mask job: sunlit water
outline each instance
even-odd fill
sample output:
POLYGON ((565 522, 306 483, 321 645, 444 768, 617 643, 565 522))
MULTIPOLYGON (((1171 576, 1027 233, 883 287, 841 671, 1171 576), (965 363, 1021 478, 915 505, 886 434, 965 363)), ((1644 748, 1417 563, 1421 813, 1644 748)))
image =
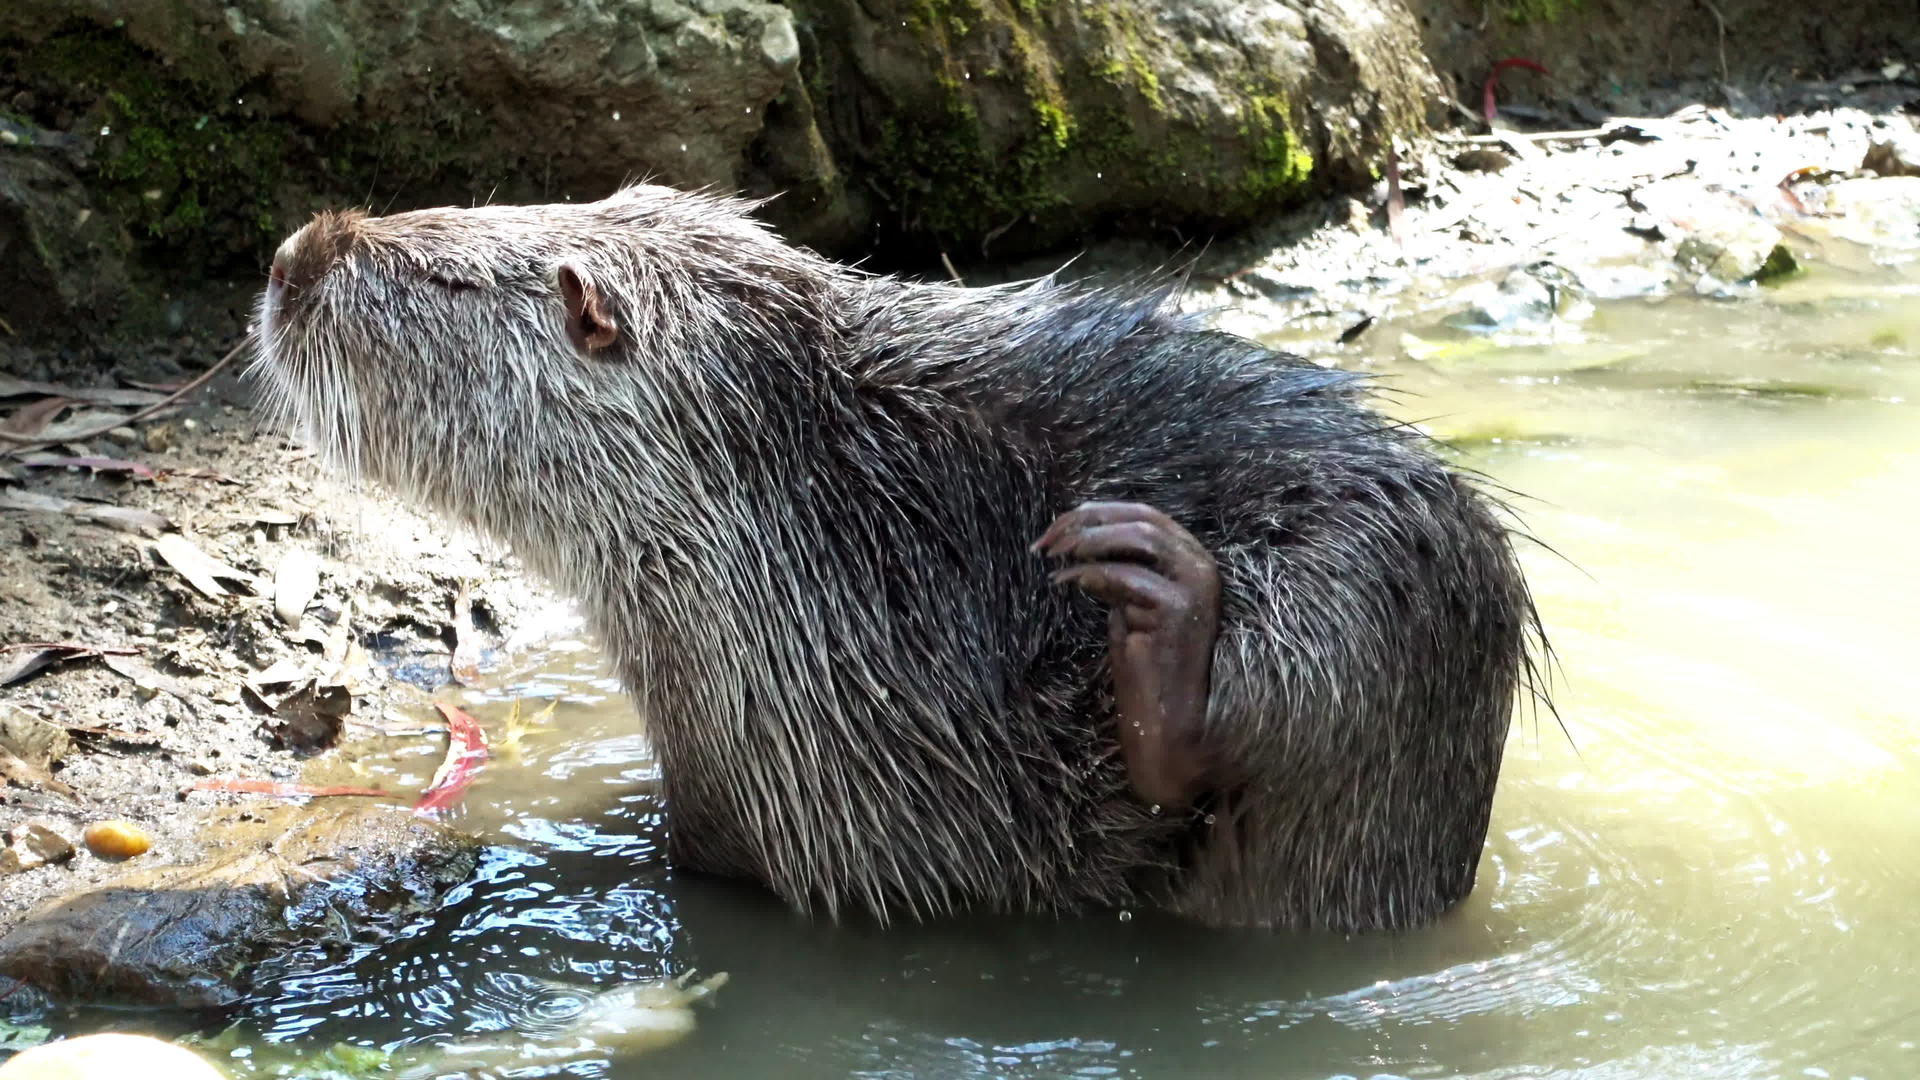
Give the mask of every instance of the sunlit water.
MULTIPOLYGON (((342 967, 277 973, 247 1023, 248 1040, 317 1047, 344 1040, 390 1046, 446 1035, 539 1030, 544 978, 597 986, 695 969, 732 975, 684 1043, 639 1058, 587 1058, 571 1067, 578 1076, 1054 1076, 1618 1078, 1920 1077, 1920 640, 1916 534, 1920 532, 1920 279, 1890 271, 1855 281, 1818 273, 1759 302, 1625 301, 1603 304, 1587 335, 1645 350, 1616 366, 1557 374, 1499 357, 1436 367, 1400 357, 1399 333, 1445 338, 1434 325, 1374 327, 1340 362, 1380 371, 1405 392, 1390 408, 1459 441, 1462 460, 1514 490, 1529 529, 1554 549, 1525 556, 1558 659, 1555 719, 1524 714, 1512 738, 1477 892, 1436 926, 1402 935, 1353 938, 1205 932, 1138 913, 1065 922, 985 920, 884 932, 808 925, 756 890, 679 876, 663 863, 652 760, 637 724, 590 652, 559 653, 465 701, 498 734, 508 698, 560 699, 554 725, 487 767, 457 817, 492 840, 478 877, 402 938, 342 967)), ((425 784, 442 746, 427 738, 399 758, 397 783, 425 784)))

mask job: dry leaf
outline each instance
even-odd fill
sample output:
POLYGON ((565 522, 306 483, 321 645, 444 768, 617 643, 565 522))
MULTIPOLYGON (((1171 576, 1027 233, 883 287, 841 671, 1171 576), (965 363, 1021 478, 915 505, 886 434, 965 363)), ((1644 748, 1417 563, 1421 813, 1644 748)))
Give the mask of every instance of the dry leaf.
POLYGON ((303 756, 330 748, 337 743, 343 730, 345 717, 351 711, 352 697, 344 687, 308 682, 282 698, 274 709, 274 716, 265 726, 275 744, 303 756))
POLYGON ((0 398, 39 395, 55 396, 89 403, 123 407, 138 407, 157 404, 165 400, 166 395, 148 390, 134 390, 115 388, 80 388, 22 380, 0 374, 0 398))
POLYGON ((344 601, 336 623, 323 645, 323 659, 337 676, 341 674, 349 655, 349 648, 353 643, 351 629, 354 606, 353 598, 349 596, 344 601))
POLYGON ((7 831, 5 847, 0 850, 0 874, 23 871, 70 860, 75 852, 72 844, 57 829, 43 822, 26 822, 7 831))
POLYGON ((144 691, 169 693, 184 704, 190 704, 191 691, 177 680, 159 673, 147 664, 133 657, 108 655, 102 658, 105 666, 133 682, 144 691))
POLYGON ((12 509, 31 512, 64 513, 74 504, 70 500, 37 492, 19 491, 0 492, 0 508, 12 509))
POLYGON ((240 516, 246 519, 260 524, 290 527, 299 524, 305 515, 277 508, 262 508, 240 516))
POLYGON ((27 437, 38 437, 52 419, 72 402, 60 397, 49 397, 22 407, 0 421, 0 432, 27 437))
POLYGON ((521 700, 516 698, 506 723, 506 732, 499 747, 504 756, 519 760, 521 740, 529 733, 554 731, 553 726, 541 722, 552 718, 559 702, 557 698, 552 700, 539 712, 530 718, 523 717, 521 700))
POLYGON ((74 413, 56 423, 48 424, 37 432, 32 433, 34 438, 50 443, 62 443, 90 436, 102 429, 125 425, 129 418, 129 414, 110 410, 88 409, 74 413))
POLYGON ((73 501, 42 493, 22 491, 0 492, 0 509, 11 509, 32 512, 59 513, 94 522, 124 531, 152 536, 173 529, 173 523, 163 515, 150 511, 129 507, 73 501))
POLYGON ((87 650, 77 647, 53 645, 45 645, 11 650, 0 658, 0 687, 11 685, 24 680, 57 662, 86 654, 87 650))
POLYGON ((469 714, 453 706, 435 701, 435 706, 448 722, 449 743, 447 753, 428 786, 413 807, 416 814, 431 814, 452 804, 469 787, 477 773, 488 759, 488 750, 484 732, 469 714))
POLYGON ((170 534, 160 538, 153 546, 155 551, 201 593, 215 599, 229 594, 216 579, 225 579, 250 585, 254 577, 211 556, 182 535, 170 534))
POLYGON ((254 688, 293 684, 312 680, 312 675, 298 658, 287 657, 277 661, 269 667, 249 677, 245 684, 254 688))
POLYGON ((62 727, 48 722, 15 705, 0 702, 0 748, 9 751, 17 757, 44 770, 63 758, 70 748, 71 741, 62 727))
POLYGON ((353 601, 350 596, 343 605, 337 622, 323 645, 323 658, 326 672, 325 681, 343 686, 357 696, 363 693, 370 670, 369 658, 365 650, 352 634, 353 601))
POLYGON ((117 728, 93 726, 67 725, 65 730, 72 735, 100 738, 112 742, 130 746, 145 747, 159 746, 161 740, 160 736, 150 733, 117 728))
POLYGON ((96 474, 102 472, 129 473, 142 479, 151 480, 158 478, 158 470, 145 464, 121 459, 102 457, 74 457, 43 454, 36 454, 27 456, 21 463, 28 468, 51 468, 64 467, 85 468, 96 474))
POLYGON ((143 389, 168 394, 181 390, 187 384, 183 383, 153 382, 126 378, 125 380, 129 385, 143 389))
POLYGON ((74 793, 72 788, 51 776, 47 770, 23 759, 0 746, 0 782, 12 785, 49 791, 72 798, 74 793))
POLYGON ((138 508, 84 503, 76 503, 67 511, 73 516, 117 529, 121 531, 149 536, 155 536, 175 528, 174 523, 162 514, 138 508))
POLYGON ((282 558, 275 573, 273 601, 276 613, 283 623, 290 627, 297 627, 303 614, 318 590, 321 564, 318 557, 302 547, 291 547, 282 558))
POLYGON ((50 642, 28 642, 0 647, 0 688, 20 681, 55 663, 73 659, 109 655, 138 655, 139 649, 95 647, 75 642, 54 643, 50 642))

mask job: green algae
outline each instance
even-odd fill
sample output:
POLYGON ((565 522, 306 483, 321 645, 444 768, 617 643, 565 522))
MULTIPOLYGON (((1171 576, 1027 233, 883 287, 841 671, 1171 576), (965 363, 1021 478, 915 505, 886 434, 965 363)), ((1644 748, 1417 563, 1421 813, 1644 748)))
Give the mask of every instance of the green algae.
POLYGON ((102 206, 137 234, 162 247, 212 253, 210 249, 258 246, 278 227, 271 197, 285 176, 290 148, 297 137, 291 126, 246 103, 250 90, 212 63, 166 65, 116 31, 88 26, 67 29, 35 45, 25 58, 26 76, 33 81, 61 86, 72 93, 95 95, 97 196, 102 206))
POLYGON ((1585 0, 1503 0, 1504 15, 1508 22, 1517 25, 1548 24, 1557 22, 1566 16, 1579 10, 1584 6, 1585 0))

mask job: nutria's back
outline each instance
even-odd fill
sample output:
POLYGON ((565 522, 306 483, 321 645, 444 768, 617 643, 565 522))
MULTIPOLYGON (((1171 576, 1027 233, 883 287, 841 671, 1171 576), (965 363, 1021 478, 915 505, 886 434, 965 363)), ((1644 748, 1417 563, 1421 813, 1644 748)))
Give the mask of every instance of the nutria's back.
POLYGON ((595 204, 438 210, 380 218, 324 215, 284 246, 261 310, 261 372, 303 432, 345 466, 513 545, 530 566, 582 601, 641 710, 663 763, 672 857, 682 865, 764 881, 796 906, 919 917, 962 907, 1057 910, 1154 902, 1217 923, 1362 929, 1424 922, 1471 890, 1513 701, 1526 673, 1531 607, 1505 532, 1483 499, 1407 433, 1362 407, 1355 379, 1205 328, 1173 312, 1171 288, 1075 288, 1051 281, 973 290, 862 275, 780 243, 734 202, 639 185, 595 204), (1060 511, 1087 499, 1149 502, 1188 528, 1218 560, 1222 608, 1205 724, 1242 766, 1245 778, 1176 813, 1134 799, 1115 753, 1104 608, 1080 592, 1055 587, 1028 545, 1060 511))

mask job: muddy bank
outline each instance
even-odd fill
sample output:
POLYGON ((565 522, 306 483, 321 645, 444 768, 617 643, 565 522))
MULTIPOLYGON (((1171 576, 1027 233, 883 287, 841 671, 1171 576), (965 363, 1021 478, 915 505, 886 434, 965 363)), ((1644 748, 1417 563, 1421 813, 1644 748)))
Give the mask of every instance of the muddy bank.
MULTIPOLYGON (((1329 347, 1370 320, 1428 310, 1458 311, 1464 329, 1492 335, 1545 331, 1522 314, 1470 310, 1493 297, 1486 283, 1540 262, 1571 272, 1578 299, 1659 298, 1680 291, 1727 300, 1760 299, 1793 289, 1796 265, 1814 261, 1851 269, 1912 258, 1920 242, 1915 161, 1920 159, 1911 107, 1920 89, 1892 86, 1852 95, 1856 104, 1834 107, 1811 101, 1805 113, 1742 118, 1725 110, 1691 105, 1666 116, 1609 119, 1569 137, 1444 138, 1408 163, 1403 175, 1403 207, 1392 223, 1385 188, 1273 229, 1257 240, 1220 249, 1199 272, 1213 302, 1233 306, 1227 322, 1244 330, 1285 324, 1323 328, 1329 347)), ((1578 342, 1566 335, 1541 341, 1578 342)))
MULTIPOLYGON (((99 884, 129 870, 198 858, 206 848, 202 821, 216 808, 249 796, 193 788, 231 780, 354 784, 353 749, 388 732, 443 746, 447 732, 429 704, 434 691, 455 685, 455 653, 472 679, 517 648, 507 628, 539 633, 551 601, 521 579, 510 555, 482 551, 373 493, 336 492, 282 436, 262 430, 237 382, 223 379, 173 413, 105 438, 0 456, 0 710, 49 735, 50 746, 0 736, 10 764, 0 785, 0 834, 32 823, 63 838, 73 855, 0 875, 0 932, 37 901, 99 884), (152 849, 124 862, 99 858, 82 840, 86 826, 114 818, 148 831, 152 849), (85 464, 43 464, 57 457, 82 458, 85 464)), ((16 430, 31 412, 57 437, 59 424, 92 424, 113 408, 51 398, 31 379, 0 383, 0 397, 16 430)), ((175 377, 162 365, 122 368, 107 386, 175 377)), ((415 787, 392 793, 402 803, 419 794, 415 787)))
POLYGON ((1797 267, 1814 262, 1856 271, 1920 256, 1920 70, 1896 59, 1850 82, 1815 80, 1752 84, 1743 93, 1779 111, 1754 115, 1699 101, 1718 94, 1714 83, 1693 84, 1651 95, 1648 112, 1610 115, 1572 101, 1550 108, 1501 110, 1500 131, 1451 130, 1416 145, 1399 162, 1397 189, 1384 178, 1363 191, 1324 200, 1239 234, 1184 248, 1122 240, 1093 244, 1075 260, 1031 259, 979 270, 968 279, 983 284, 1056 271, 1071 278, 1154 264, 1181 268, 1192 278, 1191 306, 1214 312, 1221 326, 1256 337, 1284 329, 1288 342, 1333 362, 1374 323, 1417 313, 1455 316, 1460 339, 1491 345, 1534 344, 1578 351, 1579 326, 1596 300, 1632 298, 1654 303, 1678 291, 1737 303, 1799 296, 1797 267))

